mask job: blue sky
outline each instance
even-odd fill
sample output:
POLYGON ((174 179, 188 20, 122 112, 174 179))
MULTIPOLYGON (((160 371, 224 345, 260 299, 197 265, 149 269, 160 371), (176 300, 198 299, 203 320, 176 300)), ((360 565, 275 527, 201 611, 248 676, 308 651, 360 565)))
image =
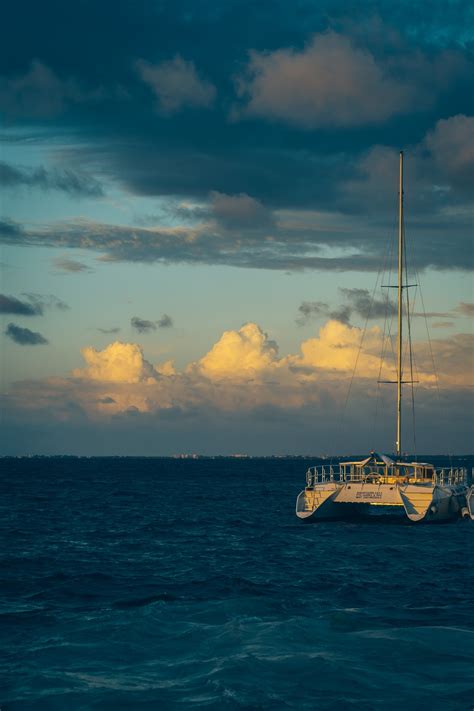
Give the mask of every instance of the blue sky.
MULTIPOLYGON (((181 452, 269 454, 338 452, 393 448, 393 418, 379 424, 374 414, 382 405, 391 413, 393 394, 376 388, 372 355, 384 348, 383 291, 375 291, 376 307, 367 319, 366 303, 376 285, 387 248, 396 235, 398 151, 406 155, 406 233, 428 316, 430 341, 422 317, 412 319, 419 381, 419 445, 426 451, 469 450, 472 436, 472 379, 474 120, 472 3, 322 2, 121 2, 112 7, 87 1, 63 7, 54 2, 10 4, 2 33, 3 57, 0 64, 0 167, 1 333, 4 453, 167 454, 181 452), (369 329, 344 431, 338 425, 364 327, 369 329), (440 390, 428 367, 433 349, 440 390), (436 401, 444 414, 434 417, 436 401), (377 424, 363 430, 361 420, 377 424)), ((414 312, 424 310, 418 290, 414 312)))

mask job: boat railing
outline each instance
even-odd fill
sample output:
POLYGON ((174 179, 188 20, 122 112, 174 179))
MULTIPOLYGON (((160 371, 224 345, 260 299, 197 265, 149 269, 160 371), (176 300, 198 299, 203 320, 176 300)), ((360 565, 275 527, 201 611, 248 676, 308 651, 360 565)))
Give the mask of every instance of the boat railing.
POLYGON ((317 484, 321 483, 343 481, 341 469, 339 465, 334 466, 331 465, 327 466, 317 466, 309 467, 306 474, 307 487, 311 488, 317 484))
POLYGON ((352 464, 343 464, 339 465, 322 465, 309 467, 306 474, 307 488, 312 488, 318 484, 340 482, 392 483, 397 480, 406 483, 421 483, 443 485, 451 485, 466 484, 468 480, 466 468, 427 468, 420 466, 370 465, 360 466, 352 464))
POLYGON ((450 485, 467 484, 468 481, 467 468, 442 468, 434 470, 434 480, 437 485, 450 485))

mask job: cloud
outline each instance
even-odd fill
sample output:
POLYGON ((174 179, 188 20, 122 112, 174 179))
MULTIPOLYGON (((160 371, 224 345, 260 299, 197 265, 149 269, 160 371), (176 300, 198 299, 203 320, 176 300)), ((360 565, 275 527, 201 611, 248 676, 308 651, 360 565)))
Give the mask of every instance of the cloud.
POLYGON ((340 288, 340 292, 349 303, 349 308, 355 312, 363 319, 372 319, 383 318, 397 314, 397 306, 387 297, 383 299, 378 299, 366 289, 356 289, 340 288))
POLYGON ((15 297, 11 297, 0 293, 0 313, 7 314, 13 314, 27 316, 42 315, 42 309, 38 304, 34 304, 21 301, 15 297))
POLYGON ((433 63, 421 54, 408 54, 400 59, 377 58, 368 48, 357 46, 351 38, 332 31, 314 35, 302 50, 286 48, 268 52, 251 51, 246 74, 241 74, 236 81, 237 92, 245 103, 233 113, 237 117, 253 116, 283 121, 304 129, 323 127, 343 127, 379 124, 396 115, 424 110, 433 104, 435 98, 433 72, 438 71, 440 83, 446 84, 445 74, 452 75, 459 68, 448 52, 441 54, 433 63))
MULTIPOLYGON (((15 383, 3 399, 2 408, 8 415, 8 422, 31 423, 54 422, 58 428, 64 422, 79 427, 88 422, 98 431, 119 433, 123 423, 123 436, 117 436, 117 441, 124 442, 131 427, 138 438, 148 428, 153 442, 166 430, 172 439, 180 432, 178 451, 186 451, 196 441, 195 451, 216 451, 217 432, 221 432, 225 441, 235 442, 230 451, 242 450, 243 442, 252 442, 247 436, 253 430, 254 444, 263 428, 272 427, 273 447, 266 445, 268 451, 297 451, 295 442, 327 453, 332 446, 343 447, 337 441, 341 414, 350 387, 352 401, 348 410, 350 440, 344 439, 346 447, 370 448, 376 428, 382 443, 392 442, 392 416, 374 419, 376 403, 379 412, 394 412, 394 388, 376 386, 383 332, 376 327, 368 329, 361 348, 362 329, 331 320, 322 326, 316 336, 303 340, 299 353, 279 356, 277 344, 255 323, 244 324, 240 329, 225 331, 205 355, 178 372, 170 362, 155 366, 146 360, 139 344, 114 342, 102 350, 87 347, 81 350, 87 366, 72 372, 71 376, 15 383), (133 429, 131 416, 138 425, 133 429), (355 362, 358 366, 353 378, 355 362)), ((421 429, 427 444, 432 440, 433 426, 442 426, 438 446, 447 448, 447 429, 450 421, 466 437, 465 412, 469 411, 469 387, 473 385, 469 359, 474 345, 472 336, 457 333, 449 338, 417 343, 415 349, 417 368, 417 399, 424 414, 421 429), (435 378, 431 370, 431 346, 440 376, 440 389, 436 396, 435 378), (464 419, 456 417, 460 407, 464 419), (433 406, 434 397, 440 404, 433 406)), ((381 372, 382 379, 392 379, 395 364, 387 359, 381 372)))
POLYGON ((34 332, 27 328, 20 327, 10 322, 5 330, 5 334, 16 343, 20 345, 39 345, 48 344, 48 340, 42 336, 39 332, 34 332))
POLYGON ((300 315, 296 318, 296 324, 302 326, 308 324, 312 319, 323 317, 340 322, 344 324, 348 324, 353 313, 365 320, 383 318, 397 314, 397 309, 395 304, 387 298, 379 300, 366 289, 357 289, 339 288, 340 292, 348 303, 333 308, 324 302, 304 302, 300 305, 298 310, 300 315))
POLYGON ((104 193, 102 186, 94 177, 68 169, 52 169, 48 170, 42 166, 40 167, 27 169, 0 162, 0 185, 7 188, 20 186, 35 187, 45 190, 56 190, 64 192, 72 196, 91 197, 102 197, 104 193))
POLYGON ((132 328, 136 329, 140 333, 148 333, 152 331, 156 330, 156 324, 151 321, 142 319, 136 316, 131 318, 131 324, 132 328))
POLYGON ((474 303, 460 302, 458 306, 456 307, 455 311, 459 312, 461 315, 465 316, 470 317, 474 316, 474 303))
POLYGON ((18 223, 14 221, 7 218, 2 218, 4 219, 0 219, 0 238, 3 238, 6 242, 10 241, 14 242, 15 239, 21 239, 24 235, 24 230, 22 226, 18 223))
POLYGON ((69 310, 70 307, 61 299, 53 295, 44 295, 36 293, 24 293, 23 295, 30 301, 38 313, 42 314, 45 309, 57 309, 61 311, 69 310))
MULTIPOLYGON (((389 235, 389 227, 368 222, 362 217, 357 219, 339 214, 312 213, 310 225, 307 212, 292 212, 291 220, 283 213, 274 229, 248 230, 226 230, 205 222, 194 226, 163 226, 151 228, 104 224, 85 220, 55 223, 28 229, 18 226, 17 230, 0 233, 0 243, 30 245, 92 250, 101 253, 103 261, 119 261, 229 265, 241 267, 289 270, 322 269, 333 271, 377 271, 383 262, 386 244, 381 238, 381 230, 389 235)), ((419 270, 431 266, 440 269, 471 270, 474 266, 468 220, 454 224, 449 214, 430 217, 426 224, 414 225, 417 230, 417 246, 412 266, 419 270), (449 229, 451 242, 445 238, 449 229)))
POLYGON ((474 347, 474 333, 457 333, 446 339, 435 339, 430 343, 419 343, 416 353, 417 360, 429 366, 432 350, 434 354, 435 365, 438 372, 441 385, 448 385, 456 387, 472 388, 474 384, 474 365, 473 361, 474 347))
POLYGON ((170 328, 173 326, 173 322, 172 318, 168 315, 167 314, 163 314, 163 316, 156 322, 158 326, 158 328, 170 328))
POLYGON ((197 364, 198 371, 211 379, 231 378, 238 379, 247 379, 251 376, 256 376, 271 365, 277 357, 278 348, 275 342, 269 339, 257 324, 247 323, 237 331, 226 331, 212 348, 197 364))
POLYGON ((451 328, 455 326, 454 322, 450 321, 444 321, 440 322, 434 322, 431 324, 431 328, 438 329, 442 329, 451 328))
MULTIPOLYGON (((291 358, 294 367, 318 370, 323 370, 347 376, 351 375, 357 362, 359 377, 377 379, 380 371, 380 354, 382 350, 382 332, 377 326, 367 330, 363 349, 360 354, 362 330, 336 320, 330 320, 320 329, 318 337, 308 339, 301 344, 301 356, 291 358)), ((391 367, 386 363, 386 369, 391 367)))
POLYGON ((306 325, 315 318, 323 317, 332 319, 347 324, 350 318, 352 310, 350 307, 343 305, 336 308, 330 308, 328 304, 324 302, 309 302, 305 301, 298 307, 299 315, 296 320, 296 324, 300 326, 306 325))
POLYGON ((62 113, 69 103, 79 103, 101 97, 101 90, 86 91, 72 78, 62 80, 47 66, 38 60, 34 58, 29 69, 25 74, 10 78, 0 76, 0 110, 4 111, 8 116, 33 118, 37 119, 54 117, 62 113))
POLYGON ((301 326, 305 325, 313 318, 317 318, 321 316, 327 316, 329 308, 328 303, 319 301, 313 302, 303 301, 298 309, 300 315, 297 317, 296 321, 297 325, 301 326))
POLYGON ((140 345, 129 343, 116 342, 112 343, 100 352, 92 347, 85 347, 81 351, 88 367, 82 369, 76 369, 73 373, 74 377, 95 381, 133 384, 154 382, 158 376, 152 365, 145 360, 140 345))
POLYGON ((105 334, 115 334, 119 332, 120 332, 121 329, 118 327, 114 327, 112 328, 107 328, 109 329, 102 328, 98 328, 97 330, 102 333, 105 334))
POLYGON ((254 198, 244 193, 237 195, 229 195, 215 191, 211 191, 210 196, 211 205, 210 211, 217 221, 226 229, 240 229, 244 228, 251 229, 274 227, 275 221, 271 211, 264 207, 262 203, 254 198))
POLYGON ((22 301, 17 298, 0 294, 0 313, 21 315, 26 316, 34 316, 43 315, 45 309, 50 308, 56 308, 60 310, 68 310, 69 306, 63 301, 53 295, 44 295, 33 293, 26 293, 22 295, 26 297, 28 301, 22 301))
POLYGON ((54 260, 54 264, 56 268, 62 271, 72 273, 89 272, 93 270, 90 267, 84 263, 80 262, 76 260, 65 258, 58 258, 54 260))
POLYGON ((438 172, 449 179, 449 181, 458 187, 472 191, 474 183, 474 116, 467 116, 462 114, 439 120, 432 131, 425 137, 424 144, 432 156, 438 172))
POLYGON ((154 65, 143 60, 138 60, 135 65, 142 80, 149 85, 156 97, 157 101, 156 108, 159 114, 171 115, 187 107, 198 108, 207 108, 211 106, 216 96, 216 90, 212 83, 200 77, 193 62, 184 60, 180 55, 176 55, 173 59, 154 65))

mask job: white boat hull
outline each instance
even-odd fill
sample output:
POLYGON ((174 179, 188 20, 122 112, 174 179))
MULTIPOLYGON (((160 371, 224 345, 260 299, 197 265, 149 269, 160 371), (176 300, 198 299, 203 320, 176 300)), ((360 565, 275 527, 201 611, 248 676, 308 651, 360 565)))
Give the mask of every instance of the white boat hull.
MULTIPOLYGON (((399 515, 414 523, 423 522, 444 522, 458 518, 467 503, 468 488, 464 485, 452 486, 443 486, 431 484, 366 483, 367 482, 350 482, 330 482, 318 484, 307 488, 300 493, 297 500, 296 511, 298 518, 310 522, 321 520, 354 518, 354 516, 374 513, 379 514, 399 515)), ((474 494, 470 505, 474 507, 474 494)))

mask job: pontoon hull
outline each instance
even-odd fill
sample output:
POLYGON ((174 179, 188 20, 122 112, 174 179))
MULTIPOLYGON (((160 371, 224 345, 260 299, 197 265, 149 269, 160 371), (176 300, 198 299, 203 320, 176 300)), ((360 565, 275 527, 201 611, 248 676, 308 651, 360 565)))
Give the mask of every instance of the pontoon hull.
MULTIPOLYGON (((297 500, 296 513, 298 517, 308 523, 329 520, 346 519, 373 514, 383 516, 400 517, 414 523, 426 522, 446 522, 460 517, 463 507, 467 507, 467 498, 468 490, 466 486, 444 486, 424 484, 370 483, 354 481, 342 483, 326 483, 307 488, 300 493, 297 500)), ((474 496, 471 504, 474 505, 474 496)))

